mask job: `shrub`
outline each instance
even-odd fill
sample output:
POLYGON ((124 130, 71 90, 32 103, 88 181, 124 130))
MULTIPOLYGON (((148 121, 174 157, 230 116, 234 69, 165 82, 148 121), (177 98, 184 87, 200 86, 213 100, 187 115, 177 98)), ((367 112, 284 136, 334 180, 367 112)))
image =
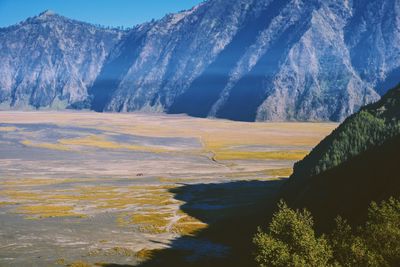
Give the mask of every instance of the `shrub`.
POLYGON ((341 217, 336 217, 336 227, 326 236, 317 237, 313 228, 313 219, 310 212, 306 210, 301 211, 290 209, 282 200, 278 205, 279 210, 274 215, 266 233, 259 229, 253 240, 256 247, 256 261, 261 267, 270 266, 397 266, 400 262, 400 201, 391 197, 388 201, 383 201, 379 204, 372 202, 368 210, 368 217, 364 225, 354 229, 341 217))
POLYGON ((310 213, 306 210, 301 211, 288 208, 282 200, 279 204, 279 211, 274 214, 272 221, 269 226, 267 234, 259 229, 253 240, 257 248, 256 259, 260 266, 325 266, 330 258, 332 253, 324 237, 316 237, 313 227, 313 220, 310 213))

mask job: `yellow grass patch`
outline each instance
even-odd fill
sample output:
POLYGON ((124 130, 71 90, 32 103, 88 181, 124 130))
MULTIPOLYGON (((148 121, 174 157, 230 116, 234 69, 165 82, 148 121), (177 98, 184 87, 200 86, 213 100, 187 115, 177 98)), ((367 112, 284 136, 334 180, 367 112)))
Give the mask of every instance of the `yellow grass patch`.
POLYGON ((25 178, 21 179, 17 179, 11 180, 0 181, 0 185, 7 186, 15 187, 16 186, 20 187, 31 186, 35 186, 50 185, 66 183, 80 181, 82 180, 77 179, 53 179, 33 178, 25 178))
POLYGON ((65 259, 61 258, 58 259, 54 262, 58 265, 65 265, 66 263, 65 259))
POLYGON ((132 205, 137 205, 137 201, 135 199, 127 198, 123 198, 119 199, 111 199, 105 200, 103 199, 98 201, 102 202, 101 204, 97 205, 96 209, 124 209, 132 205))
POLYGON ((35 143, 29 140, 24 140, 20 142, 22 143, 21 144, 32 147, 49 149, 54 150, 67 151, 71 150, 70 148, 62 144, 56 143, 35 143))
POLYGON ((131 218, 132 223, 140 225, 140 230, 144 232, 157 233, 161 233, 166 231, 166 227, 169 222, 170 216, 170 214, 166 213, 150 213, 148 214, 134 214, 131 218))
POLYGON ((72 217, 76 216, 80 217, 83 215, 73 212, 74 208, 70 206, 61 206, 39 205, 35 205, 33 206, 23 206, 16 209, 16 212, 19 213, 33 216, 33 218, 39 218, 60 217, 72 217))
MULTIPOLYGON (((131 186, 123 188, 112 186, 89 186, 58 190, 39 191, 25 190, 0 190, 0 196, 8 198, 1 203, 3 207, 12 203, 23 205, 15 210, 19 213, 33 214, 38 213, 37 218, 58 217, 73 215, 80 215, 65 211, 65 209, 72 209, 72 207, 58 209, 53 207, 65 206, 61 204, 67 203, 76 207, 83 209, 90 206, 94 210, 124 210, 131 207, 140 207, 148 212, 152 212, 148 208, 154 208, 154 211, 158 211, 163 210, 163 207, 169 210, 172 207, 179 205, 179 201, 173 199, 173 194, 167 190, 175 187, 170 185, 154 186, 141 185, 137 186, 131 186)), ((37 183, 43 182, 44 185, 50 181, 44 180, 37 183)))
MULTIPOLYGON (((198 181, 198 178, 173 178, 161 177, 157 179, 162 183, 170 183, 174 184, 185 183, 194 182, 198 181)), ((175 188, 176 188, 175 184, 174 186, 171 186, 170 189, 175 188)))
POLYGON ((308 153, 308 151, 269 151, 265 152, 261 151, 244 151, 224 150, 220 150, 214 153, 217 153, 214 157, 215 160, 238 160, 259 159, 282 160, 299 160, 304 158, 308 153))
POLYGON ((293 170, 292 168, 280 168, 278 169, 269 169, 258 171, 242 171, 225 174, 225 176, 231 178, 250 179, 254 179, 261 180, 259 179, 265 180, 263 179, 270 180, 271 176, 278 177, 288 177, 292 174, 293 170))
POLYGON ((0 195, 5 196, 12 199, 12 200, 19 201, 31 201, 43 199, 44 195, 36 192, 32 192, 13 190, 7 190, 3 191, 0 191, 0 195))
POLYGON ((239 144, 245 145, 249 144, 286 145, 301 145, 314 146, 324 137, 338 126, 334 123, 256 123, 237 122, 222 120, 204 119, 192 118, 184 116, 151 115, 139 114, 100 114, 89 112, 81 112, 77 113, 65 112, 48 112, 44 111, 36 112, 2 112, 1 123, 49 123, 63 126, 76 125, 80 127, 93 128, 113 133, 124 134, 131 134, 155 137, 190 137, 201 138, 207 143, 209 148, 227 147, 239 144))
POLYGON ((16 202, 4 201, 0 201, 0 208, 2 206, 6 206, 18 204, 16 202))
POLYGON ((108 141, 103 137, 94 135, 90 135, 88 136, 79 138, 65 139, 60 139, 59 142, 60 144, 67 145, 87 146, 92 147, 107 149, 120 149, 122 146, 119 144, 114 142, 108 141))
POLYGON ((89 263, 82 261, 76 261, 78 262, 74 262, 68 265, 70 267, 92 267, 93 265, 89 263))
POLYGON ((118 216, 116 222, 117 220, 118 225, 122 226, 126 226, 134 224, 139 226, 139 230, 143 232, 156 234, 159 233, 163 233, 167 231, 167 226, 172 216, 172 212, 156 212, 148 213, 138 212, 133 214, 131 213, 123 213, 118 216))
POLYGON ((123 149, 139 151, 156 153, 167 152, 167 150, 163 148, 156 147, 144 146, 121 143, 116 142, 107 140, 105 136, 90 135, 85 137, 80 138, 64 139, 60 139, 59 142, 60 144, 65 145, 84 146, 105 149, 123 149))
POLYGON ((101 192, 88 194, 82 197, 84 198, 93 200, 97 199, 97 208, 106 209, 123 209, 130 205, 141 206, 156 206, 161 207, 170 205, 178 203, 172 199, 172 194, 164 190, 160 190, 160 187, 155 187, 151 186, 146 189, 139 190, 141 189, 134 187, 130 187, 128 192, 101 192))
POLYGON ((280 177, 289 177, 293 172, 293 168, 280 168, 282 169, 277 169, 265 170, 266 174, 273 176, 280 177))
POLYGON ((167 192, 167 190, 177 187, 174 185, 133 185, 131 186, 127 186, 126 189, 133 190, 134 190, 134 192, 142 191, 145 192, 150 192, 154 193, 162 191, 167 192))
POLYGON ((179 220, 173 225, 172 230, 172 231, 181 235, 183 235, 194 236, 197 232, 202 230, 208 227, 209 226, 205 223, 201 221, 196 218, 186 214, 186 213, 181 210, 179 210, 177 214, 181 216, 179 220))
POLYGON ((143 261, 151 259, 158 251, 161 251, 157 249, 142 249, 136 253, 136 257, 139 259, 143 261))
POLYGON ((114 248, 106 249, 98 249, 92 250, 87 254, 90 256, 100 256, 98 255, 107 256, 117 256, 132 257, 136 256, 136 253, 130 249, 129 248, 121 247, 112 247, 114 248))
POLYGON ((208 225, 203 223, 186 223, 184 224, 178 224, 174 225, 173 229, 174 229, 173 231, 181 235, 192 236, 196 235, 198 232, 208 227, 208 225))
POLYGON ((10 127, 6 126, 4 127, 0 127, 0 132, 13 132, 17 130, 17 128, 15 127, 10 127))

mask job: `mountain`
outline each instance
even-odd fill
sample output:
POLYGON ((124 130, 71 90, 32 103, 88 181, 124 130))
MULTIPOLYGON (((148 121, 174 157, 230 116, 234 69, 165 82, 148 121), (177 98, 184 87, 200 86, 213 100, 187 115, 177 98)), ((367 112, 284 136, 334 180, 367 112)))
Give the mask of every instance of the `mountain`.
POLYGON ((93 83, 110 51, 121 38, 123 33, 113 29, 103 29, 90 24, 74 21, 58 15, 51 11, 45 11, 39 15, 14 26, 0 29, 0 100, 2 107, 25 108, 30 106, 36 108, 43 107, 64 108, 70 103, 83 100, 88 96, 87 90, 93 83))
POLYGON ((299 207, 308 207, 322 224, 333 222, 333 218, 339 214, 354 222, 360 222, 365 219, 367 207, 371 201, 378 201, 386 199, 392 196, 400 197, 400 175, 398 169, 398 153, 400 149, 400 85, 385 94, 380 101, 362 108, 359 112, 350 117, 316 147, 312 151, 307 157, 295 165, 294 172, 283 188, 283 197, 293 205, 299 207))
MULTIPOLYGON (((97 58, 98 67, 85 82, 78 93, 68 100, 71 107, 92 109, 99 112, 106 111, 126 112, 139 110, 172 113, 184 113, 200 117, 214 117, 245 121, 284 120, 326 120, 341 121, 367 103, 375 101, 393 85, 400 73, 400 3, 395 0, 374 0, 366 2, 361 0, 208 0, 189 10, 167 15, 160 20, 142 24, 122 33, 112 30, 97 29, 99 33, 113 35, 103 57, 97 58)), ((1 42, 18 43, 7 28, 1 30, 0 58, 20 50, 8 45, 5 50, 1 42)), ((9 82, 15 71, 0 80, 0 92, 13 92, 17 86, 9 82)), ((13 68, 25 67, 24 54, 20 54, 15 61, 8 63, 13 68)), ((54 27, 49 27, 48 35, 31 41, 41 43, 45 40, 53 40, 54 27)), ((96 57, 92 47, 79 47, 81 51, 88 50, 88 58, 96 57)), ((41 101, 35 107, 49 106, 49 101, 41 101)), ((62 92, 63 83, 59 82, 53 86, 62 92)), ((38 54, 44 48, 37 45, 38 54)), ((21 24, 10 28, 19 29, 21 24)), ((31 80, 41 82, 33 76, 31 80)), ((31 24, 30 19, 23 24, 31 24)), ((42 24, 52 25, 51 21, 42 24)), ((82 70, 80 74, 85 75, 86 71, 82 70)))
MULTIPOLYGON (((116 86, 108 88, 108 98, 102 99, 96 96, 97 87, 92 88, 95 101, 93 107, 99 111, 127 111, 140 110, 163 111, 170 113, 186 113, 193 116, 203 117, 207 116, 249 121, 260 120, 341 120, 356 111, 363 105, 380 98, 373 87, 382 82, 399 67, 398 52, 399 25, 398 19, 399 3, 391 0, 375 1, 365 4, 360 1, 283 1, 238 0, 232 1, 214 0, 205 2, 191 10, 182 13, 170 15, 155 23, 139 43, 131 42, 138 55, 131 64, 129 71, 115 82, 116 86), (369 77, 370 73, 374 73, 374 79, 364 79, 360 76, 369 77)), ((381 88, 382 93, 388 88, 381 88)))

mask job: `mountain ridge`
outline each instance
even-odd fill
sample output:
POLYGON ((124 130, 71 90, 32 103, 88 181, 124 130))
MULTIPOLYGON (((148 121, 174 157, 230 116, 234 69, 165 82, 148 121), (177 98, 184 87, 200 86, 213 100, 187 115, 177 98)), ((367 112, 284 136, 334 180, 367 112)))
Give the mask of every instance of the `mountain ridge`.
MULTIPOLYGON (((127 32, 114 29, 96 29, 108 33, 107 40, 113 39, 100 58, 96 53, 104 52, 95 49, 81 50, 81 56, 93 61, 98 67, 82 85, 75 81, 76 97, 67 97, 54 91, 62 91, 63 78, 56 72, 52 98, 60 97, 67 100, 66 106, 73 108, 89 108, 101 112, 105 111, 118 112, 145 111, 187 114, 200 117, 212 117, 248 121, 292 121, 341 121, 364 105, 377 100, 393 83, 400 68, 400 29, 398 18, 400 4, 393 0, 371 1, 365 6, 358 0, 349 1, 253 0, 249 1, 239 0, 230 1, 210 0, 182 12, 167 15, 162 19, 138 25, 127 32), (389 12, 394 16, 386 17, 384 12, 389 12)), ((46 85, 38 78, 31 78, 40 86, 39 90, 24 88, 22 96, 7 96, 7 91, 14 91, 18 85, 8 82, 17 74, 13 72, 0 79, 0 101, 3 107, 15 107, 15 102, 22 102, 37 108, 52 106, 52 100, 39 101, 33 96, 37 90, 46 95, 46 85), (18 98, 30 98, 28 104, 18 98)), ((5 46, 0 40, 0 58, 9 61, 8 69, 17 69, 21 64, 10 59, 1 53, 5 46)), ((50 27, 52 31, 37 33, 38 37, 48 40, 55 29, 50 27)), ((84 25, 89 28, 96 26, 82 23, 80 29, 85 32, 84 25)), ((27 68, 25 75, 29 75, 32 69, 27 68)), ((21 25, 10 26, 18 29, 21 25)), ((84 75, 89 70, 81 70, 84 75)), ((8 71, 0 69, 0 73, 8 71)))
POLYGON ((37 16, 29 18, 19 24, 4 28, 0 32, 0 57, 3 63, 0 67, 0 101, 3 107, 7 105, 13 108, 22 108, 31 107, 35 108, 57 106, 64 109, 69 103, 87 98, 87 89, 95 79, 110 50, 121 37, 123 33, 114 29, 101 29, 91 24, 74 20, 46 11, 37 16))

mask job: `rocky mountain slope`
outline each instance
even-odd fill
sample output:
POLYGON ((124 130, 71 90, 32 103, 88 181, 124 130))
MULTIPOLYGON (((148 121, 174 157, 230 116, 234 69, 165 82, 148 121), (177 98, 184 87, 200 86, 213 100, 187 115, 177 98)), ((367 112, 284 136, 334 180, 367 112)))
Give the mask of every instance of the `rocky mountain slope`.
POLYGON ((398 153, 400 146, 400 86, 397 86, 382 97, 380 101, 362 108, 359 112, 350 117, 329 136, 318 145, 306 158, 295 165, 294 172, 283 188, 283 196, 293 205, 299 207, 306 207, 312 211, 320 221, 320 223, 333 222, 333 218, 339 214, 355 222, 360 222, 364 219, 366 208, 371 201, 380 201, 391 196, 400 197, 400 182, 398 168, 398 153))
MULTIPOLYGON (((365 104, 374 101, 397 81, 400 73, 400 3, 395 0, 375 0, 366 2, 361 0, 311 0, 209 0, 187 11, 168 15, 160 20, 140 25, 122 34, 114 31, 97 30, 113 36, 108 38, 110 46, 104 44, 104 53, 96 56, 96 51, 84 46, 79 47, 79 51, 91 50, 84 54, 98 63, 96 71, 91 71, 89 76, 84 69, 78 72, 90 78, 67 101, 75 108, 90 108, 97 111, 151 111, 173 113, 186 113, 193 116, 223 118, 248 121, 261 120, 342 120, 365 104)), ((18 83, 11 83, 15 71, 4 78, 0 78, 0 90, 2 95, 15 91, 18 83)), ((2 29, 0 42, 0 59, 11 53, 1 43, 9 39, 8 44, 14 43, 9 30, 2 29)), ((27 65, 19 58, 26 58, 19 54, 17 61, 11 60, 7 69, 16 69, 27 65)), ((51 101, 35 101, 34 107, 51 106, 51 101)), ((54 88, 63 92, 63 82, 54 82, 54 88)), ((37 81, 37 86, 47 88, 35 75, 31 80, 37 81)), ((50 26, 49 35, 54 34, 54 29, 50 26)), ((42 43, 41 38, 36 38, 34 42, 42 43)), ((11 99, 18 98, 9 93, 11 99)), ((52 22, 41 22, 48 25, 52 22)))
POLYGON ((116 30, 101 29, 93 25, 68 19, 50 11, 46 11, 37 16, 13 26, 0 29, 0 100, 2 107, 24 108, 31 107, 37 108, 42 107, 65 108, 68 104, 87 98, 87 90, 96 78, 104 62, 110 51, 124 34, 116 30))

